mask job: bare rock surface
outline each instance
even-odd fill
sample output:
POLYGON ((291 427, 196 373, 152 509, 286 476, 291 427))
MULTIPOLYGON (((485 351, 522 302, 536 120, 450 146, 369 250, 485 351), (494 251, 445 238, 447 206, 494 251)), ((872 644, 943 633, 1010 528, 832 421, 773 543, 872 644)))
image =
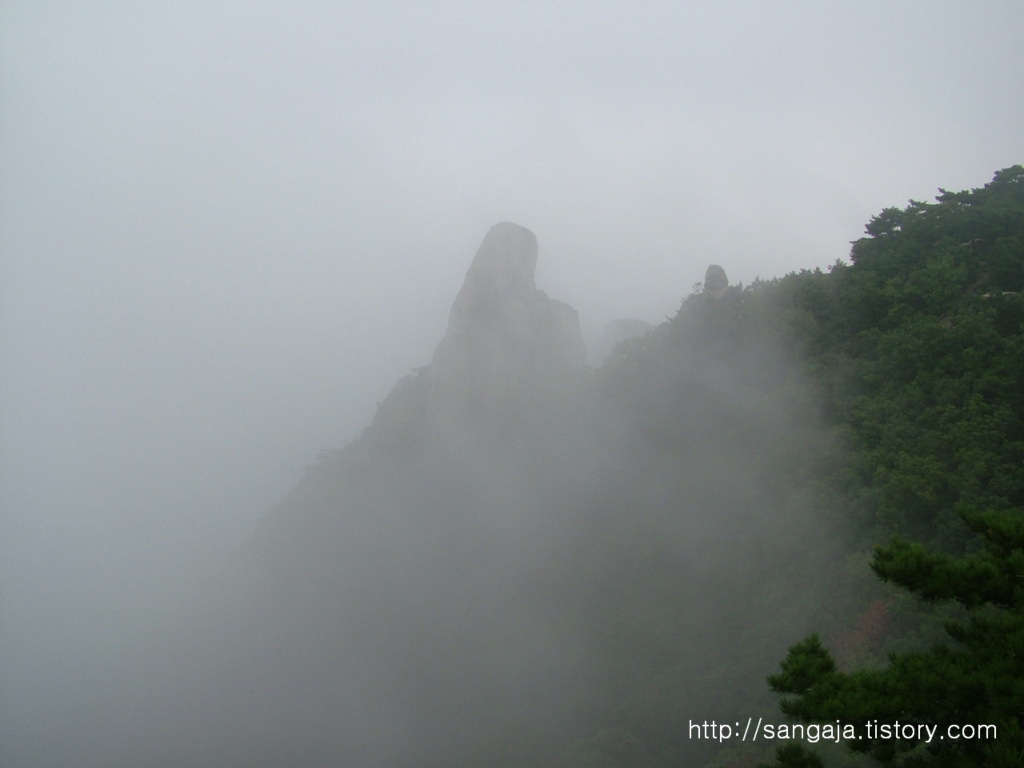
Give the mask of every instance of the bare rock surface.
POLYGON ((729 285, 729 281, 725 271, 721 266, 713 264, 707 268, 704 280, 703 289, 703 293, 709 295, 713 298, 718 299, 724 294, 729 285))
POLYGON ((587 358, 576 311, 565 303, 551 299, 534 284, 538 247, 535 235, 524 227, 507 222, 492 227, 479 247, 451 309, 447 331, 435 351, 430 365, 399 381, 383 403, 365 437, 386 444, 412 444, 419 439, 468 430, 475 434, 498 435, 525 415, 550 403, 569 374, 582 369, 587 358))

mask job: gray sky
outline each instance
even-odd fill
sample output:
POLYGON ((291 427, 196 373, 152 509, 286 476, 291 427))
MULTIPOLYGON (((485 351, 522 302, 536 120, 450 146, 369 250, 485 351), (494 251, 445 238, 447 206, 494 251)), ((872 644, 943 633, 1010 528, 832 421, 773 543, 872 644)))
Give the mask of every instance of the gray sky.
POLYGON ((656 323, 675 310, 709 263, 720 263, 737 283, 843 259, 872 213, 949 189, 980 187, 1000 168, 1024 161, 1024 3, 695 3, 379 4, 75 3, 3 2, 0 17, 0 592, 13 648, 58 636, 87 639, 93 595, 128 606, 190 564, 237 544, 253 520, 267 512, 322 449, 340 446, 357 436, 397 378, 428 362, 471 257, 490 225, 507 219, 532 229, 539 238, 538 286, 577 308, 589 340, 612 318, 633 316, 656 323))

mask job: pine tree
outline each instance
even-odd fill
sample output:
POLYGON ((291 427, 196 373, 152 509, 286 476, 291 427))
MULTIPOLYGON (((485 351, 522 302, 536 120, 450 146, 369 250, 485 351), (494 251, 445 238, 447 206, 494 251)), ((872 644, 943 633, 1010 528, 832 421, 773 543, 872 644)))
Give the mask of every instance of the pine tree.
MULTIPOLYGON (((853 751, 866 753, 885 766, 989 766, 996 768, 1024 765, 1024 733, 1020 728, 1024 715, 1024 516, 1018 511, 980 511, 971 507, 959 507, 959 516, 985 541, 982 553, 959 558, 931 551, 919 544, 897 539, 876 549, 872 568, 883 579, 909 589, 926 602, 954 600, 970 611, 966 622, 951 622, 945 626, 952 642, 925 651, 891 656, 887 668, 841 673, 816 634, 791 648, 779 674, 767 678, 773 691, 786 695, 780 701, 782 712, 802 722, 842 722, 856 725, 857 738, 846 743, 853 751), (896 723, 937 727, 929 744, 924 731, 921 738, 880 738, 878 727, 868 730, 866 723, 891 724, 896 723), (995 725, 982 739, 950 738, 966 726, 995 725)), ((822 764, 802 745, 790 744, 778 750, 777 765, 792 768, 822 764)))

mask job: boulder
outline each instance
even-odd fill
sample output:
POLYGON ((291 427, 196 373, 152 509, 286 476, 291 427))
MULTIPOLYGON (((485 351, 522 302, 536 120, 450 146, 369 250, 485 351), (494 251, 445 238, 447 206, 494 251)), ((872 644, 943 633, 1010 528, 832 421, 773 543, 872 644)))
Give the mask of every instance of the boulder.
POLYGON ((729 285, 729 281, 723 267, 713 264, 708 266, 705 275, 703 286, 703 293, 708 295, 716 299, 720 298, 725 292, 729 285))

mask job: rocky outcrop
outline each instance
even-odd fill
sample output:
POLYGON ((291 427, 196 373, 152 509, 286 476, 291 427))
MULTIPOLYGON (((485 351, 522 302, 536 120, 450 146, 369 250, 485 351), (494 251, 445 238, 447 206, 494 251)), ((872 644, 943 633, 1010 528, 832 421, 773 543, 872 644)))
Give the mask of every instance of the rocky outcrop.
POLYGON ((536 235, 521 226, 505 222, 491 228, 477 252, 451 310, 447 331, 437 348, 429 366, 400 381, 384 401, 365 438, 393 445, 407 444, 440 434, 470 430, 473 435, 500 436, 525 416, 549 403, 572 372, 583 369, 586 353, 576 311, 565 303, 551 299, 536 287, 534 278, 538 251, 536 235))
POLYGON ((723 267, 713 264, 708 266, 705 276, 703 286, 703 293, 715 299, 721 298, 724 294, 729 285, 729 281, 723 267))

